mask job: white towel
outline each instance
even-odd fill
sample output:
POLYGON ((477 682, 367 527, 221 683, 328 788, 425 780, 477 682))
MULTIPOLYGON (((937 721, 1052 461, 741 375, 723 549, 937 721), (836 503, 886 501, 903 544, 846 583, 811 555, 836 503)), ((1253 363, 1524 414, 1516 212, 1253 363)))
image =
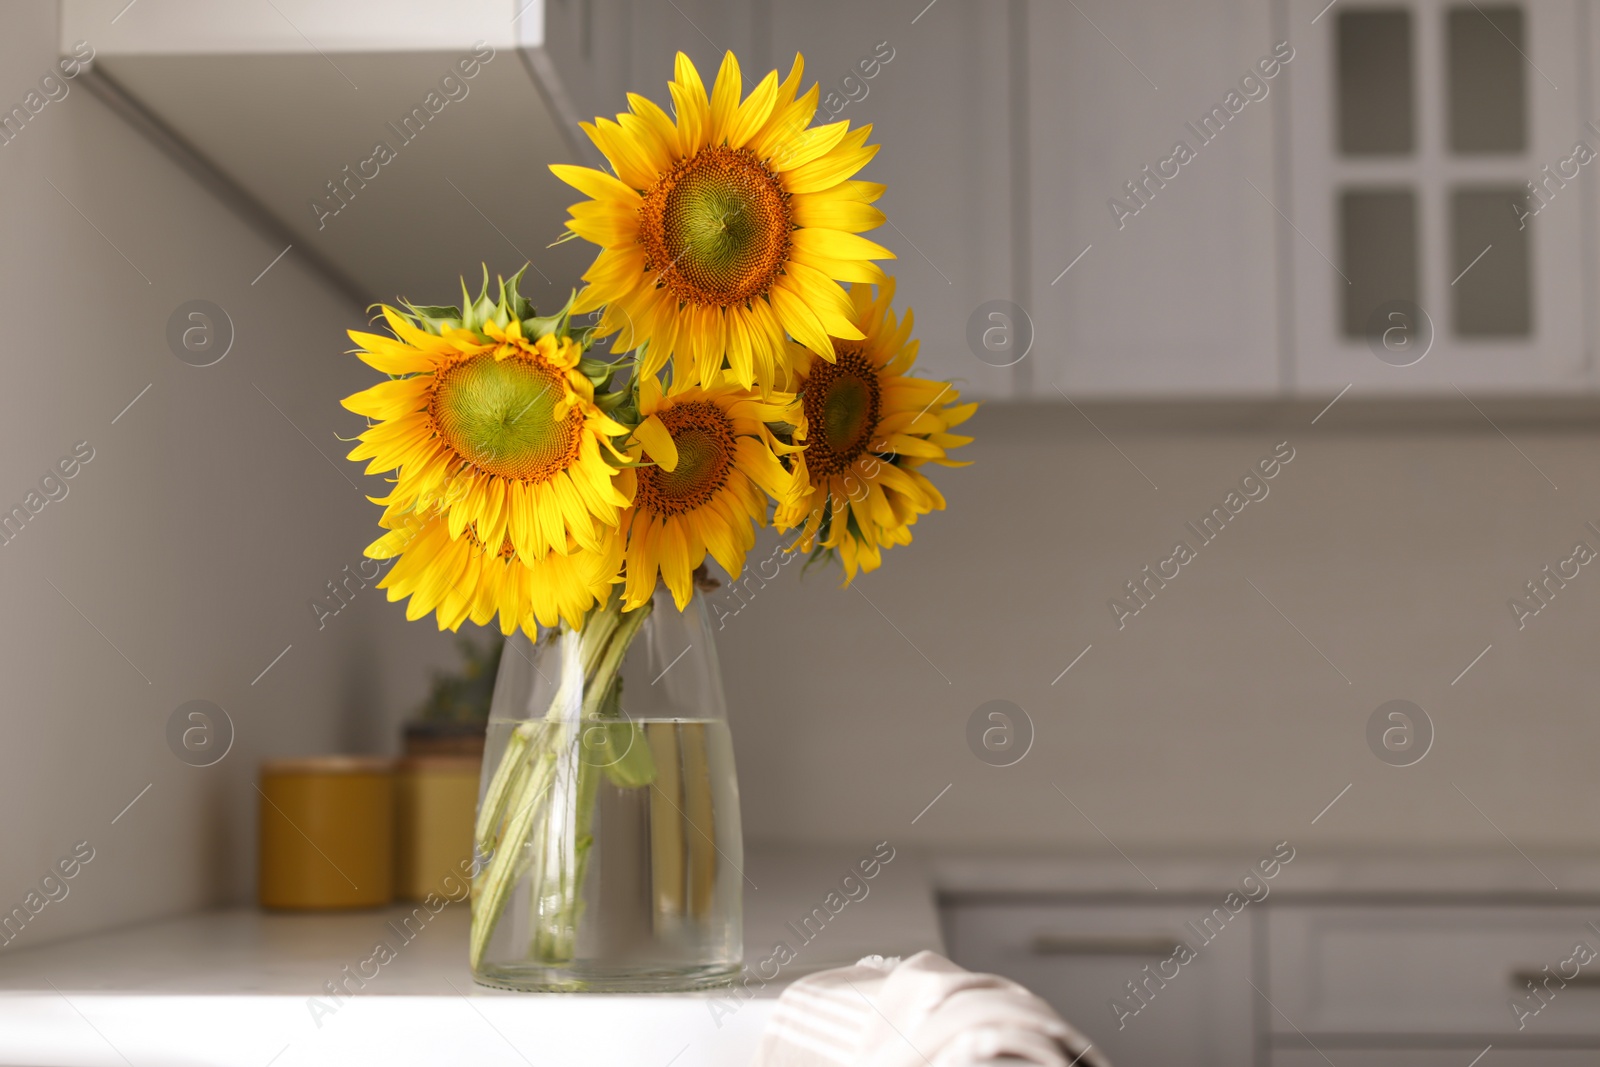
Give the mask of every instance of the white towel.
POLYGON ((1090 1041, 1062 1020, 1044 1001, 1017 983, 997 976, 968 972, 935 953, 924 951, 904 961, 871 956, 852 966, 817 973, 798 980, 782 994, 764 1033, 754 1067, 971 1067, 998 1062, 1039 1067, 1110 1067, 1090 1041))

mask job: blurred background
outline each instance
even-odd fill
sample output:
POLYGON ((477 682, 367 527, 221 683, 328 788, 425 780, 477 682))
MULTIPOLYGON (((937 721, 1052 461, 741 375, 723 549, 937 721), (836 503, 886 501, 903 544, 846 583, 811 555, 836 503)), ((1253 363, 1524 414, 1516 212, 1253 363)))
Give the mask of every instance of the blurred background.
POLYGON ((38 0, 0 12, 0 210, 8 309, 0 509, 13 509, 0 554, 6 725, 0 763, 0 900, 19 899, 68 842, 90 837, 106 869, 28 934, 42 940, 253 897, 256 769, 262 760, 325 752, 395 754, 436 673, 460 668, 458 647, 358 577, 384 485, 341 458, 363 423, 337 402, 372 379, 343 337, 379 298, 450 304, 466 278, 531 266, 523 289, 545 310, 562 305, 592 253, 581 241, 552 247, 574 194, 545 169, 552 161, 598 163, 575 121, 620 110, 630 89, 660 99, 679 48, 708 76, 731 49, 753 80, 801 54, 830 114, 872 127, 882 150, 861 177, 882 183, 901 301, 915 308, 923 371, 983 400, 961 468, 938 479, 950 505, 847 592, 832 574, 783 568, 712 596, 751 842, 904 845, 930 855, 1251 863, 1288 839, 1304 858, 1482 856, 1511 870, 1509 891, 1551 889, 1528 856, 1587 862, 1596 838, 1600 586, 1578 545, 1600 551, 1595 72, 1600 26, 1588 0, 1455 3, 1448 0, 1064 0, 555 0, 323 5, 309 0, 38 0), (213 702, 232 725, 227 756, 202 768, 173 757, 168 719, 188 700, 213 702), (1003 768, 968 745, 975 708, 1006 700, 1032 748, 1003 768), (1408 700, 1402 740, 1386 737, 1381 705, 1408 700))

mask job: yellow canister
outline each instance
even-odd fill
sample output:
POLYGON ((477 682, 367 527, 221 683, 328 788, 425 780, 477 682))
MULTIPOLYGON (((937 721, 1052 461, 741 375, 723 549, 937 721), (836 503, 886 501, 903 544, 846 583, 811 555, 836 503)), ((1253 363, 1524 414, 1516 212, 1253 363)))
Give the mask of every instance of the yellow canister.
POLYGON ((461 895, 459 886, 470 872, 473 827, 479 786, 480 760, 466 756, 411 756, 399 760, 396 779, 396 849, 395 894, 401 900, 423 900, 430 892, 453 898, 461 895), (445 878, 453 875, 456 881, 446 885, 445 878))
POLYGON ((289 909, 324 909, 374 907, 390 903, 394 898, 395 762, 377 757, 326 756, 268 761, 261 767, 258 896, 263 907, 289 909))

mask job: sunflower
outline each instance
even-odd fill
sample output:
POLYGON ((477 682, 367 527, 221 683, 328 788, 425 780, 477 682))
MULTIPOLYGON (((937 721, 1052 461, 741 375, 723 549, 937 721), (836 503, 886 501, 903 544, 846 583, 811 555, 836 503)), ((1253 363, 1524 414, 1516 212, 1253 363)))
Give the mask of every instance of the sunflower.
POLYGON ((711 382, 726 361, 735 382, 768 390, 784 384, 789 359, 784 333, 831 360, 830 336, 860 340, 841 281, 879 282, 885 277, 873 260, 895 258, 886 248, 857 235, 885 221, 872 205, 884 187, 850 179, 878 150, 865 144, 871 126, 850 130, 847 120, 807 129, 817 108, 818 88, 798 96, 804 59, 799 56, 782 84, 773 70, 741 102, 741 69, 731 52, 725 56, 709 100, 699 74, 687 56, 679 52, 670 91, 677 120, 642 95, 629 94, 630 112, 582 126, 616 172, 553 164, 554 174, 593 199, 572 206, 568 231, 601 247, 573 313, 605 309, 598 327, 602 336, 618 333, 618 351, 644 347, 644 374, 655 375, 676 355, 683 379, 711 382))
POLYGON ((630 455, 652 461, 629 471, 636 483, 632 506, 624 512, 618 532, 625 546, 624 610, 632 610, 650 599, 660 573, 681 611, 690 597, 693 573, 708 553, 736 580, 754 539, 753 523, 767 524, 767 494, 781 502, 790 501, 805 488, 779 457, 798 451, 798 446, 784 444, 768 426, 790 424, 798 417, 792 395, 777 393, 763 396, 720 375, 711 385, 674 384, 664 393, 657 377, 641 380, 639 413, 642 420, 630 442, 630 455))
POLYGON ((503 283, 498 304, 481 297, 466 308, 381 308, 394 338, 350 330, 363 361, 396 377, 344 399, 344 407, 377 422, 361 434, 350 460, 370 460, 366 473, 398 471, 393 492, 379 503, 422 514, 439 509, 451 538, 472 527, 488 546, 508 541, 525 562, 578 549, 596 550, 628 500, 615 485, 617 471, 603 449, 622 459, 609 440, 628 433, 595 403, 595 388, 609 384, 610 370, 583 359, 580 344, 557 329, 558 319, 534 319, 531 306, 515 292, 515 278, 503 283))
POLYGON ((425 516, 390 507, 379 523, 390 531, 366 548, 367 557, 396 560, 380 584, 391 602, 410 597, 405 616, 412 621, 436 612, 439 629, 457 630, 464 621, 487 626, 498 614, 500 631, 508 636, 520 628, 536 640, 539 626, 551 627, 561 620, 578 630, 590 606, 608 600, 613 577, 620 563, 620 543, 613 532, 602 552, 588 552, 571 545, 567 554, 551 552, 531 562, 520 557, 511 541, 503 536, 497 550, 491 551, 471 524, 458 536, 450 534, 445 517, 436 511, 425 516))
POLYGON ((779 529, 800 528, 800 536, 791 549, 837 551, 849 584, 859 570, 872 571, 881 564, 881 549, 911 542, 910 528, 922 514, 945 508, 944 498, 918 467, 930 462, 947 466, 968 465, 948 458, 947 452, 972 440, 948 431, 974 414, 977 404, 954 405, 959 396, 950 384, 906 376, 916 357, 919 342, 910 339, 914 316, 909 310, 901 323, 890 308, 895 289, 892 279, 879 287, 875 298, 867 285, 851 286, 852 317, 864 340, 835 339, 831 362, 817 359, 809 352, 797 352, 796 365, 802 417, 797 435, 806 441, 795 471, 807 488, 787 504, 780 501, 774 520, 779 529))

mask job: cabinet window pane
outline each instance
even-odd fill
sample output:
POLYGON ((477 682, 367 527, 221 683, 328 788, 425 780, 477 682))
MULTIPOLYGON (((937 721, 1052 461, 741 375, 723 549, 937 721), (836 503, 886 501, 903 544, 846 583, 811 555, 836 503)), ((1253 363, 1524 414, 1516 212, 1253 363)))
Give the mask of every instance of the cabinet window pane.
POLYGON ((1459 336, 1527 336, 1531 331, 1531 291, 1529 261, 1529 229, 1520 227, 1519 217, 1525 213, 1526 192, 1516 187, 1457 188, 1452 197, 1452 269, 1455 331, 1459 336))
POLYGON ((1451 149, 1459 153, 1497 153, 1520 152, 1526 147, 1524 18, 1520 6, 1470 6, 1453 8, 1448 12, 1449 114, 1451 149))
POLYGON ((1339 150, 1345 155, 1384 155, 1409 154, 1413 149, 1412 19, 1408 10, 1347 10, 1338 17, 1339 150))
POLYGON ((1415 193, 1410 189, 1345 191, 1341 197, 1340 212, 1343 270, 1350 283, 1340 286, 1344 291, 1344 334, 1361 338, 1377 328, 1375 315, 1381 305, 1397 300, 1418 302, 1417 210, 1415 193))

